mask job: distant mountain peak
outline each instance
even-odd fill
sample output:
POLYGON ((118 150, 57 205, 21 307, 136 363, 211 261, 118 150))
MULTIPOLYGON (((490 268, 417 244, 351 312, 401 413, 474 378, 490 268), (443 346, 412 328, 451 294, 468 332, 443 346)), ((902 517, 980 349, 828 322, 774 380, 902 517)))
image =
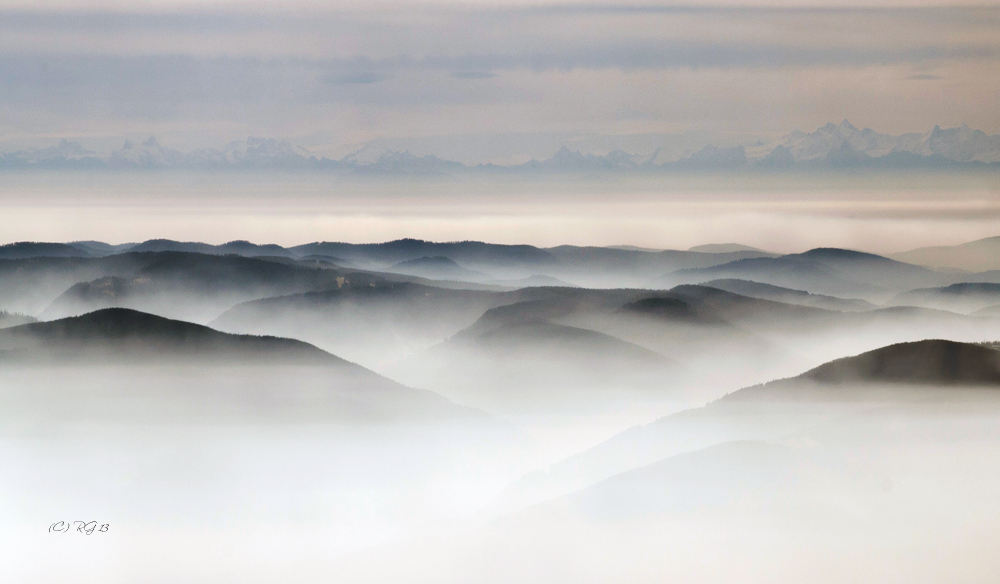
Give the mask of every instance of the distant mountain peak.
POLYGON ((57 145, 15 151, 0 155, 0 168, 42 167, 47 168, 167 168, 328 169, 356 174, 439 175, 470 171, 495 172, 499 170, 596 173, 630 171, 711 170, 756 167, 774 170, 798 167, 869 168, 958 168, 1000 164, 1000 136, 970 128, 967 123, 946 129, 936 124, 931 131, 893 135, 856 127, 847 118, 838 123, 829 122, 809 133, 796 129, 779 140, 747 142, 753 146, 709 144, 704 138, 670 147, 655 142, 626 151, 622 140, 607 142, 601 147, 590 146, 572 137, 561 136, 561 144, 551 157, 543 160, 526 152, 514 153, 505 159, 520 161, 509 165, 461 163, 413 148, 393 149, 378 145, 386 142, 373 141, 337 160, 323 158, 287 140, 252 135, 217 148, 199 148, 185 153, 163 145, 152 135, 139 144, 127 138, 121 148, 102 156, 62 137, 57 145))

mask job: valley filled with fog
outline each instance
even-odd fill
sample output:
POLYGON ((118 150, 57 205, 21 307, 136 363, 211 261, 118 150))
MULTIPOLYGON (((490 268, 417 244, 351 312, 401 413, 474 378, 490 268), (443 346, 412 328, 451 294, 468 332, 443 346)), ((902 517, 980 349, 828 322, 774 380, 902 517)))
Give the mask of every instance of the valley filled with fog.
POLYGON ((1000 285, 1000 237, 954 246, 915 249, 889 257, 830 246, 786 254, 727 242, 681 250, 400 240, 368 244, 317 242, 288 247, 236 241, 221 245, 161 239, 132 244, 24 242, 0 246, 0 499, 13 503, 0 509, 0 570, 17 582, 638 582, 661 581, 720 582, 985 582, 996 572, 988 552, 1000 531, 1000 285), (45 531, 59 522, 97 521, 106 532, 45 531))
POLYGON ((6 0, 0 3, 0 584, 995 584, 1000 581, 1000 70, 1000 7, 939 0, 768 0, 591 2, 582 0, 147 0, 6 0))

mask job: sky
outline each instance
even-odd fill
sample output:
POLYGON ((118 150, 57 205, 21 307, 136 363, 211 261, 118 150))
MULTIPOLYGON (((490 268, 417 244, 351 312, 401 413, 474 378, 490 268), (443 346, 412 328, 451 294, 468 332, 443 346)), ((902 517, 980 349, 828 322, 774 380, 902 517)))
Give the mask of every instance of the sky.
POLYGON ((857 126, 895 134, 966 124, 991 134, 1000 133, 1000 74, 1000 11, 997 7, 921 6, 924 2, 893 2, 859 8, 837 3, 796 2, 687 4, 558 2, 350 3, 283 2, 281 8, 251 2, 83 2, 0 2, 0 143, 66 137, 94 139, 146 133, 178 148, 212 147, 250 135, 305 139, 319 149, 394 137, 539 132, 586 132, 612 134, 700 131, 719 136, 775 136, 848 118, 857 126))
MULTIPOLYGON (((897 134, 961 125, 1000 135, 1000 5, 963 6, 959 3, 897 0, 875 3, 803 1, 682 3, 549 1, 371 2, 136 2, 0 0, 0 151, 73 139, 98 150, 120 148, 124 138, 156 136, 161 143, 184 151, 257 136, 287 139, 321 156, 340 157, 370 141, 421 139, 459 152, 505 141, 503 136, 538 137, 540 158, 564 136, 686 134, 719 144, 765 140, 847 119, 859 127, 897 134)), ((236 238, 293 245, 316 240, 381 241, 402 237, 477 239, 509 243, 615 245, 673 248, 735 240, 784 252, 836 244, 884 252, 1000 234, 996 177, 862 180, 852 183, 748 184, 707 179, 702 184, 582 185, 382 185, 333 184, 328 178, 252 178, 220 185, 217 178, 183 176, 165 179, 36 174, 2 178, 0 241, 98 239, 116 242, 162 237, 219 243, 236 238)))
POLYGON ((2 175, 4 205, 0 241, 62 241, 95 240, 120 243, 159 238, 219 244, 239 239, 290 246, 316 241, 381 242, 407 237, 438 241, 470 240, 549 247, 565 244, 600 246, 631 245, 659 249, 684 249, 706 243, 741 243, 777 252, 794 253, 818 247, 843 247, 887 254, 929 245, 957 244, 1000 234, 1000 181, 997 176, 913 174, 864 177, 798 175, 783 177, 688 177, 684 180, 635 177, 611 182, 570 180, 416 179, 357 180, 320 173, 66 173, 2 175))

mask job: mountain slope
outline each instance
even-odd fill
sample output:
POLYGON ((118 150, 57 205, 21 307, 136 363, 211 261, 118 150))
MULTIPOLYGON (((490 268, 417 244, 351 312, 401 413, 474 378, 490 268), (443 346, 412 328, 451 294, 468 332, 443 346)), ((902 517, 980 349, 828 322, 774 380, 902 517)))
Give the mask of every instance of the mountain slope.
POLYGON ((130 309, 107 308, 80 316, 22 325, 0 330, 0 349, 9 358, 32 360, 41 359, 67 359, 76 362, 107 356, 119 362, 146 361, 195 360, 209 363, 271 360, 292 363, 327 365, 350 365, 345 361, 311 345, 291 339, 226 334, 198 324, 168 319, 130 309))
POLYGON ((38 320, 26 315, 4 311, 0 311, 0 328, 5 328, 35 322, 38 320))
POLYGON ((863 300, 851 299, 845 299, 806 292, 747 280, 731 279, 720 279, 702 283, 701 285, 755 298, 838 311, 862 311, 875 309, 877 306, 863 300))
POLYGON ((1000 283, 982 282, 963 282, 943 287, 917 289, 902 293, 891 299, 887 304, 892 305, 920 306, 963 313, 972 313, 988 307, 1000 304, 1000 283))
POLYGON ((385 269, 385 271, 439 280, 477 281, 488 280, 490 275, 464 268, 456 262, 444 256, 425 256, 420 258, 400 262, 385 269))
POLYGON ((503 245, 472 241, 440 243, 413 239, 403 239, 389 242, 374 244, 358 244, 331 242, 317 242, 293 247, 289 250, 300 255, 327 255, 345 259, 364 267, 379 269, 385 266, 425 257, 445 257, 462 265, 469 269, 487 271, 499 277, 524 277, 538 272, 537 267, 554 264, 556 260, 546 251, 527 245, 503 245))
POLYGON ((109 274, 92 280, 77 281, 49 304, 41 314, 43 318, 51 319, 75 315, 106 307, 126 307, 189 321, 207 322, 238 303, 262 298, 307 291, 334 288, 349 282, 366 285, 374 281, 381 281, 378 277, 355 273, 348 276, 331 266, 310 267, 283 260, 271 260, 239 256, 167 251, 159 252, 131 252, 102 258, 91 266, 92 270, 109 274))
POLYGON ((586 451, 556 464, 547 471, 526 476, 509 490, 503 503, 509 508, 543 500, 579 489, 622 472, 680 454, 735 440, 778 440, 802 430, 875 405, 890 403, 911 403, 943 391, 958 391, 958 386, 976 386, 1000 389, 1000 352, 973 344, 936 340, 893 345, 827 363, 795 377, 744 388, 700 408, 685 410, 659 419, 647 425, 633 427, 586 451))
POLYGON ((105 309, 77 317, 0 329, 0 367, 9 383, 0 390, 0 416, 19 422, 41 415, 45 418, 164 421, 300 422, 364 424, 374 422, 445 420, 489 420, 480 412, 459 406, 432 392, 407 387, 303 342, 285 338, 227 334, 203 326, 126 309, 105 309))
POLYGON ((719 279, 742 279, 824 295, 854 298, 881 299, 893 292, 953 282, 952 276, 873 254, 834 248, 818 248, 799 254, 792 254, 771 258, 765 257, 740 260, 725 264, 704 268, 677 270, 652 281, 657 286, 704 282, 719 279))
POLYGON ((303 339, 355 361, 374 367, 390 363, 418 348, 424 349, 442 341, 476 321, 487 310, 529 294, 545 294, 544 289, 530 288, 515 292, 500 292, 473 290, 457 290, 407 282, 366 282, 362 280, 355 286, 351 273, 343 277, 343 285, 320 291, 286 295, 241 303, 220 315, 212 324, 224 331, 259 334, 275 334, 303 339))
POLYGON ((0 246, 0 259, 21 259, 35 257, 88 257, 92 255, 85 250, 69 244, 57 243, 31 242, 18 242, 0 246))
POLYGON ((824 383, 905 383, 936 385, 949 384, 977 384, 1000 385, 1000 351, 978 345, 942 340, 926 340, 917 342, 897 344, 828 363, 800 375, 797 379, 820 381, 824 383))
POLYGON ((938 268, 947 268, 977 272, 1000 269, 1000 235, 953 246, 938 246, 918 248, 913 250, 893 254, 889 257, 897 260, 915 264, 938 268))

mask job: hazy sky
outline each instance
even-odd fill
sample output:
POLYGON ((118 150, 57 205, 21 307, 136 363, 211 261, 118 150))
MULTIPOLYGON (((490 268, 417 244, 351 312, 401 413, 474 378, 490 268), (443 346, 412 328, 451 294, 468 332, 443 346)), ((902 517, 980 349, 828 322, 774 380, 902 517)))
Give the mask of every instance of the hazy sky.
POLYGON ((152 134, 177 147, 212 146, 251 134, 289 138, 312 136, 310 144, 357 144, 376 137, 546 131, 593 132, 615 134, 699 130, 722 134, 776 135, 847 119, 859 126, 896 134, 964 123, 991 133, 1000 133, 1000 8, 926 7, 924 2, 890 2, 878 7, 854 8, 797 1, 674 5, 648 3, 538 2, 366 3, 282 3, 281 9, 245 2, 16 2, 0 2, 0 140, 152 134))
POLYGON ((704 243, 737 242, 783 252, 796 252, 816 247, 835 246, 889 253, 930 245, 959 243, 1000 234, 1000 178, 996 174, 963 176, 914 173, 871 177, 834 176, 637 178, 606 182, 568 179, 555 181, 472 179, 397 179, 357 180, 320 173, 55 173, 1 174, 4 187, 0 241, 66 241, 96 239, 116 243, 158 238, 219 243, 240 239, 291 246, 312 241, 378 242, 410 237, 441 241, 472 240, 517 244, 638 245, 643 247, 681 249, 704 243))
MULTIPOLYGON (((0 150, 70 138, 118 149, 123 136, 154 136, 176 148, 214 147, 251 135, 292 139, 321 155, 339 156, 369 140, 463 135, 448 143, 477 145, 478 135, 513 133, 525 135, 699 133, 715 140, 770 138, 843 120, 893 134, 966 124, 996 135, 1000 127, 1000 6, 968 7, 902 0, 854 8, 850 2, 733 2, 671 4, 575 2, 283 2, 133 2, 0 0, 0 150)), ((884 180, 820 184, 677 183, 584 185, 348 185, 326 177, 251 177, 236 181, 194 176, 120 178, 37 174, 3 177, 0 241, 96 239, 126 241, 162 237, 216 242, 239 238, 293 244, 316 240, 381 241, 402 237, 534 243, 625 244, 672 248, 734 240, 785 252, 828 244, 890 252, 935 243, 954 243, 1000 233, 996 177, 884 180)))

